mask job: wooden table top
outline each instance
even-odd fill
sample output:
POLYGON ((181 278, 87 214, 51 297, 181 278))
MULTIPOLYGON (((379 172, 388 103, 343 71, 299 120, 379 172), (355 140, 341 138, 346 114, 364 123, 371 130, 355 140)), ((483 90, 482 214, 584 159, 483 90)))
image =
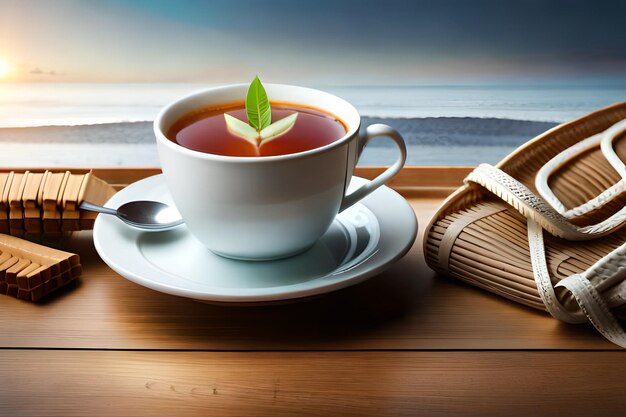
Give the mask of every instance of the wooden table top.
MULTIPOLYGON (((407 168, 389 184, 409 200, 417 215, 421 230, 411 251, 389 269, 361 284, 300 303, 249 307, 204 304, 152 291, 121 278, 100 260, 93 246, 91 232, 74 233, 63 248, 80 254, 84 270, 82 278, 37 305, 3 296, 0 303, 0 416, 73 415, 191 416, 196 415, 404 416, 471 415, 625 415, 626 353, 605 340, 589 325, 569 325, 554 320, 545 313, 520 306, 452 279, 437 276, 425 265, 421 244, 423 227, 446 195, 459 185, 469 168, 407 168)), ((150 169, 99 169, 94 173, 119 187, 159 171, 150 169)), ((379 168, 358 168, 357 175, 373 178, 379 168)))

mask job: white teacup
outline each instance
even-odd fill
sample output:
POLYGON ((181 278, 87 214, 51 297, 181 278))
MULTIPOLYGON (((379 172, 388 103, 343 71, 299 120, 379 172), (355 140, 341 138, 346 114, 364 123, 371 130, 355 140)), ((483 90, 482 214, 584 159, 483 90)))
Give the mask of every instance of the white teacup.
POLYGON ((248 85, 241 84, 207 89, 177 100, 164 108, 154 121, 154 130, 163 173, 175 204, 191 233, 213 252, 226 257, 249 260, 266 260, 282 258, 300 253, 312 246, 327 230, 338 213, 356 203, 397 174, 404 165, 406 158, 406 146, 400 134, 389 126, 378 124, 369 126, 363 136, 359 135, 360 117, 356 109, 346 101, 328 93, 303 87, 270 84, 264 85, 270 100, 288 102, 321 109, 336 116, 346 124, 348 131, 343 137, 323 147, 292 154, 276 156, 244 157, 223 156, 190 150, 168 139, 165 134, 174 123, 190 112, 215 105, 242 101, 246 96, 248 85), (399 158, 393 165, 376 178, 350 194, 345 195, 357 161, 366 144, 376 137, 389 137, 399 148, 399 158))

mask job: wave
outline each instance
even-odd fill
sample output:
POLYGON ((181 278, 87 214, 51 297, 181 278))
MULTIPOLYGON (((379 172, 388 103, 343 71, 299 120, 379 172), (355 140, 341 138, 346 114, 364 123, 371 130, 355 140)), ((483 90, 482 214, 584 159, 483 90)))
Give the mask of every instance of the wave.
MULTIPOLYGON (((386 118, 362 117, 362 127, 377 123, 387 124, 399 131, 408 145, 459 146, 518 146, 535 136, 553 127, 556 123, 493 118, 451 117, 407 118, 386 118)), ((114 123, 72 126, 55 126, 12 128, 0 128, 0 142, 39 143, 111 143, 146 144, 155 142, 151 122, 127 122, 123 123, 114 123)), ((390 141, 376 140, 370 146, 379 147, 388 147, 393 146, 390 141)))
MULTIPOLYGON (((407 144, 414 144, 442 146, 446 145, 455 146, 517 146, 558 124, 554 122, 547 122, 497 118, 445 117, 411 118, 384 118, 362 117, 362 126, 377 123, 387 124, 399 131, 403 136, 407 144)), ((380 141, 372 143, 376 146, 394 146, 388 141, 380 141)))

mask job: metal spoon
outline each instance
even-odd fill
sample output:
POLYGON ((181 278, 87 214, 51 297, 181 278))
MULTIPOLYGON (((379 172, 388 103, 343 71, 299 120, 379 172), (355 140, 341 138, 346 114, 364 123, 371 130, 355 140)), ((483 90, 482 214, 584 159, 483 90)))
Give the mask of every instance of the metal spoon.
POLYGON ((148 231, 163 231, 171 229, 185 223, 176 210, 163 203, 152 201, 132 201, 122 205, 116 209, 99 206, 88 202, 82 202, 79 206, 79 208, 90 211, 117 216, 120 219, 131 226, 148 231))

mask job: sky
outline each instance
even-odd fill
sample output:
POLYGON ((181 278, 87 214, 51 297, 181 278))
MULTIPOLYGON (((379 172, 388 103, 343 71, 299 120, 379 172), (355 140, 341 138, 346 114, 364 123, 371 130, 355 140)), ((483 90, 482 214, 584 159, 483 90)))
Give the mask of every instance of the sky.
POLYGON ((504 80, 512 78, 623 77, 626 73, 626 0, 476 0, 352 1, 330 0, 289 1, 213 0, 0 0, 0 81, 19 82, 239 82, 251 79, 258 73, 269 82, 347 85, 380 85, 473 80, 504 80))

